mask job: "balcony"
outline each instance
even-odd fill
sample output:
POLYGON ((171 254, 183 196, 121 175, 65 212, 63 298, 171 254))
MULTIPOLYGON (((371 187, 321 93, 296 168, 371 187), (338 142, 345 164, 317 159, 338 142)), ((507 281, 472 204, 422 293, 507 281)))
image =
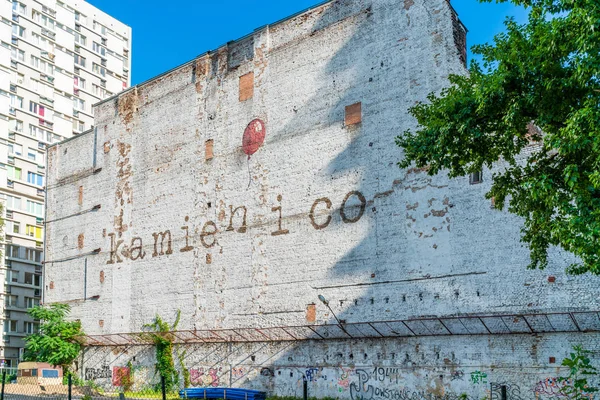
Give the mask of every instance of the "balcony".
POLYGON ((37 189, 37 196, 44 197, 45 197, 45 191, 42 189, 37 189))
POLYGON ((53 123, 45 120, 41 118, 39 120, 39 125, 48 129, 49 130, 53 130, 53 123))
POLYGON ((9 244, 6 247, 5 256, 9 259, 26 262, 40 264, 43 258, 43 252, 38 249, 25 247, 17 245, 9 244))
POLYGON ((44 5, 42 5, 42 12, 43 12, 49 15, 54 18, 55 16, 56 18, 56 11, 44 5))
POLYGON ((9 114, 15 116, 16 114, 16 108, 14 107, 9 107, 9 114))
POLYGON ((8 164, 13 165, 15 164, 15 160, 14 157, 10 156, 8 156, 7 161, 8 164))
POLYGON ((13 187, 14 189, 14 181, 8 180, 7 181, 7 187, 12 189, 13 187))
POLYGON ((42 34, 43 35, 53 40, 55 39, 56 34, 53 32, 45 28, 42 28, 41 32, 42 34))

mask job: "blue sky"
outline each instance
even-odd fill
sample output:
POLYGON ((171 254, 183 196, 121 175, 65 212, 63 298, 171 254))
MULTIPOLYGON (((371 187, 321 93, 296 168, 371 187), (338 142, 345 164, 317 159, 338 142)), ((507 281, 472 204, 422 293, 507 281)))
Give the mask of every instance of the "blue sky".
MULTIPOLYGON (((271 23, 321 2, 317 0, 229 0, 225 1, 201 0, 158 1, 154 0, 86 0, 90 3, 132 27, 133 31, 132 70, 132 86, 188 61, 208 50, 212 50, 227 42, 248 34, 258 27, 271 23)), ((514 16, 519 21, 524 21, 526 17, 525 11, 510 4, 480 3, 475 0, 452 0, 452 4, 459 14, 460 18, 469 30, 468 45, 489 42, 495 34, 503 30, 503 22, 506 16, 514 16)))

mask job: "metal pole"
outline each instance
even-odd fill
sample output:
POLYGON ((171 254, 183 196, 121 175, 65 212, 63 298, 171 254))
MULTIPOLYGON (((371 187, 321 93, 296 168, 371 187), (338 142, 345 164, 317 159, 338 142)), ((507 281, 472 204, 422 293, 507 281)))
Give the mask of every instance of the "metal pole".
POLYGON ((6 373, 6 369, 3 368, 2 373, 2 380, 0 396, 0 400, 4 400, 5 389, 6 373))
POLYGON ((68 374, 68 400, 72 400, 72 375, 70 371, 68 374))
POLYGON ((507 387, 506 385, 502 385, 501 388, 501 400, 507 400, 507 387))
POLYGON ((166 400, 166 385, 165 378, 162 374, 161 376, 161 382, 162 396, 162 400, 166 400))
POLYGON ((303 400, 308 400, 308 381, 305 376, 303 382, 303 400))

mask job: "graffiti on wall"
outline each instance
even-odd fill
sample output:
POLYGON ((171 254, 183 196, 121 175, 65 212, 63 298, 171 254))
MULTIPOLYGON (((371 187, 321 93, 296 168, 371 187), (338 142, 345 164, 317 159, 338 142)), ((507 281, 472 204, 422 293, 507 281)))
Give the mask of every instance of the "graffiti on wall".
POLYGON ((112 378, 112 376, 110 368, 107 364, 98 368, 86 368, 85 371, 85 380, 108 379, 112 378))
POLYGON ((112 373, 112 385, 117 387, 126 386, 130 386, 132 382, 130 378, 131 378, 131 373, 130 368, 124 367, 114 366, 112 373))
POLYGON ((223 368, 194 368, 190 369, 190 381, 192 386, 209 387, 218 387, 220 383, 220 378, 219 374, 223 368))
MULTIPOLYGON (((572 385, 573 381, 570 379, 562 379, 558 377, 549 377, 540 381, 535 385, 534 392, 536 398, 542 398, 548 396, 554 398, 568 398, 568 396, 562 392, 564 388, 572 385)), ((594 399, 594 393, 582 393, 582 396, 586 397, 590 399, 594 399)))
POLYGON ((487 374, 483 372, 476 370, 470 374, 471 379, 471 383, 476 384, 487 384, 487 374))

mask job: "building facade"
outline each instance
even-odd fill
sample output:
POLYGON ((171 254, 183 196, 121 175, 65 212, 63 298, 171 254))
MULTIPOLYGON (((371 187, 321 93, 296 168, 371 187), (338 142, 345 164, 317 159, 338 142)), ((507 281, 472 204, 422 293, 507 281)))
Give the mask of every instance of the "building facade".
POLYGON ((555 399, 560 388, 561 361, 576 343, 598 352, 598 277, 571 277, 563 272, 573 258, 553 248, 547 270, 528 271, 529 251, 520 242, 521 220, 505 211, 495 210, 484 196, 490 186, 492 170, 456 180, 415 168, 399 169, 396 163, 404 157, 393 138, 417 125, 407 109, 448 85, 449 74, 465 74, 465 29, 446 0, 336 0, 267 26, 95 106, 95 130, 49 148, 48 216, 44 289, 45 302, 68 302, 87 333, 87 348, 77 365, 81 376, 107 386, 119 386, 123 374, 132 373, 135 386, 155 377, 153 345, 138 333, 158 315, 170 324, 181 314, 175 335, 178 369, 188 369, 192 386, 238 386, 261 389, 277 395, 301 397, 305 379, 311 396, 359 399, 411 399, 502 398, 503 391, 513 399, 555 399))
POLYGON ((45 218, 44 211, 46 176, 46 149, 48 145, 88 130, 93 126, 92 104, 123 90, 130 85, 131 48, 131 28, 83 1, 26 0, 18 1, 1 0, 0 5, 0 166, 0 193, 5 199, 5 242, 4 259, 0 280, 4 281, 2 307, 3 334, 0 349, 0 359, 7 360, 7 365, 17 366, 20 350, 24 347, 23 337, 37 329, 37 323, 31 320, 26 313, 27 309, 38 304, 41 300, 43 247, 45 218))

